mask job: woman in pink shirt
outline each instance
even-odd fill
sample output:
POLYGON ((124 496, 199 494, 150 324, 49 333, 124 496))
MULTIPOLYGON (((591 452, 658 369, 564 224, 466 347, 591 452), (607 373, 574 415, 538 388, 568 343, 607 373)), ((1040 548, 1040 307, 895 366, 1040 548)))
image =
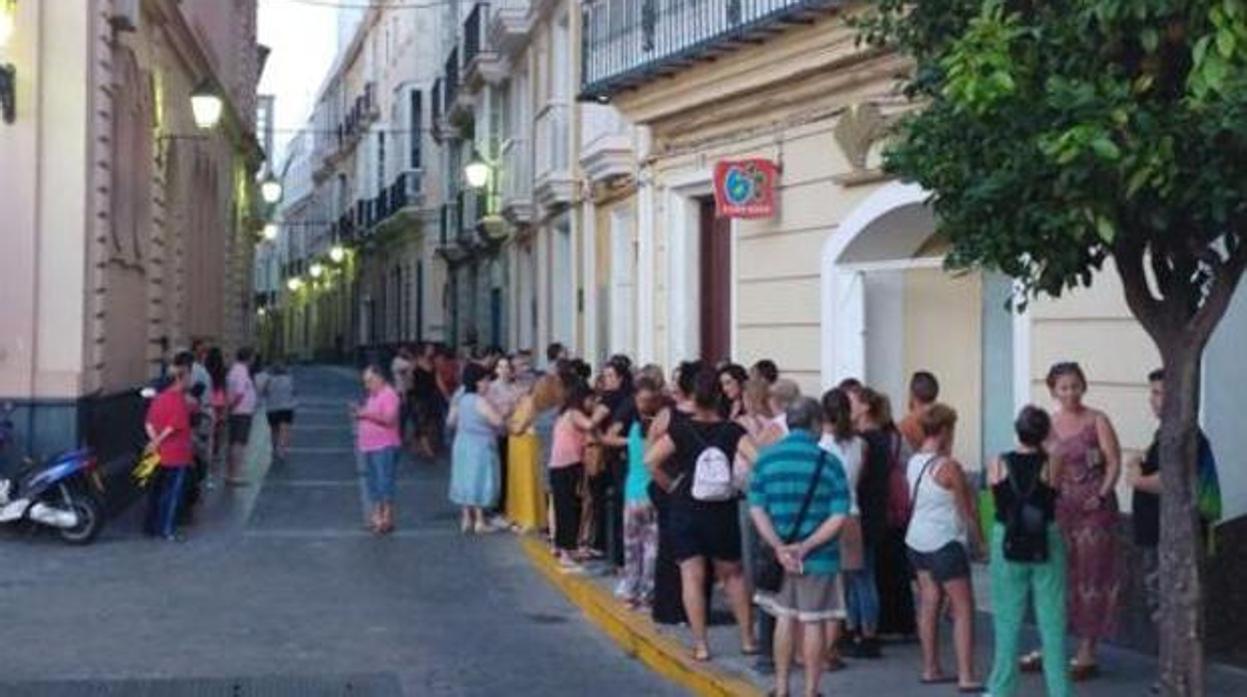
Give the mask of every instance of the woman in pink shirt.
POLYGON ((363 382, 368 394, 363 405, 351 405, 352 414, 357 422, 357 447, 364 457, 368 495, 374 507, 371 530, 377 534, 389 533, 394 529, 393 516, 393 501, 395 493, 395 468, 402 441, 400 431, 400 397, 385 380, 379 367, 371 365, 363 371, 363 382))
POLYGON ((555 517, 554 540, 560 564, 571 571, 577 569, 577 559, 585 555, 577 547, 580 526, 581 501, 578 493, 584 473, 584 460, 585 448, 591 437, 593 426, 591 417, 593 393, 584 381, 576 381, 568 387, 562 411, 553 428, 551 453, 549 463, 550 479, 555 517))

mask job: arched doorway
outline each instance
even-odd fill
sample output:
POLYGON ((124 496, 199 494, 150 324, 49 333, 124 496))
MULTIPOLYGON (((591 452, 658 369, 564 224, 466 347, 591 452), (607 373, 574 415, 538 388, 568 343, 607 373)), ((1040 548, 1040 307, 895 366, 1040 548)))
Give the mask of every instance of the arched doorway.
POLYGON ((825 242, 821 264, 822 294, 822 376, 824 385, 831 385, 846 377, 856 377, 891 396, 897 419, 905 412, 908 377, 916 370, 931 370, 941 380, 941 399, 960 412, 956 453, 969 468, 980 468, 986 455, 1007 448, 1010 443, 1015 356, 1013 318, 1004 307, 1012 288, 1009 280, 996 274, 972 273, 953 275, 942 270, 946 244, 935 235, 935 219, 921 187, 893 182, 882 187, 860 204, 825 242))

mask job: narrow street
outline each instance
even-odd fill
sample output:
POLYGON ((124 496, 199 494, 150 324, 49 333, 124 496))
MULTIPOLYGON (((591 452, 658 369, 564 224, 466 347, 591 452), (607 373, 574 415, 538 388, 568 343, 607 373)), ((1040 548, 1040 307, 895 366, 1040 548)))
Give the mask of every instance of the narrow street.
POLYGON ((355 377, 343 368, 307 368, 295 373, 302 401, 295 423, 295 447, 287 465, 269 468, 267 429, 255 423, 250 467, 255 485, 235 491, 214 490, 185 544, 157 542, 140 534, 139 505, 111 524, 93 547, 72 549, 49 536, 4 531, 0 583, 3 594, 5 671, 0 680, 0 695, 190 695, 484 695, 682 694, 633 661, 591 626, 535 573, 510 535, 464 538, 457 531, 455 513, 445 500, 447 464, 403 461, 399 469, 399 531, 379 540, 364 530, 346 403, 357 394, 355 377))

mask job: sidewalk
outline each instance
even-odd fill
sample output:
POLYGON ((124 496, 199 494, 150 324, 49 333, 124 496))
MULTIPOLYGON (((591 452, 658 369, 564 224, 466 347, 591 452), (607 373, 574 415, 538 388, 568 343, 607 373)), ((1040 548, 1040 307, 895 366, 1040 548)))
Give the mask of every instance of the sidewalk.
MULTIPOLYGON (((753 659, 740 656, 736 628, 731 624, 711 624, 710 643, 714 659, 705 665, 690 660, 690 636, 687 628, 655 625, 646 613, 632 611, 612 597, 613 579, 602 567, 590 567, 587 574, 567 574, 560 571, 544 542, 531 535, 520 538, 522 547, 539 570, 596 624, 632 656, 664 676, 700 695, 763 695, 774 686, 769 679, 753 671, 753 659)), ((916 642, 886 644, 882 660, 847 660, 847 669, 826 675, 820 688, 824 695, 936 696, 957 694, 955 686, 923 686, 918 683, 920 655, 916 642)), ((1101 650, 1102 678, 1076 686, 1082 697, 1145 697, 1157 674, 1155 657, 1106 645, 1101 650)), ((1207 695, 1247 695, 1247 671, 1210 663, 1207 695)), ((992 632, 990 615, 984 610, 977 620, 976 667, 984 680, 991 667, 992 632)), ((1042 697, 1045 693, 1041 675, 1024 675, 1019 697, 1042 697)), ((952 673, 951 624, 941 628, 944 669, 952 673)), ((985 600, 988 596, 985 573, 976 573, 976 594, 985 600)), ((728 615, 716 590, 714 615, 728 615)), ((1028 629, 1022 643, 1038 645, 1037 633, 1028 629)), ((800 670, 793 674, 792 694, 800 694, 800 670)))

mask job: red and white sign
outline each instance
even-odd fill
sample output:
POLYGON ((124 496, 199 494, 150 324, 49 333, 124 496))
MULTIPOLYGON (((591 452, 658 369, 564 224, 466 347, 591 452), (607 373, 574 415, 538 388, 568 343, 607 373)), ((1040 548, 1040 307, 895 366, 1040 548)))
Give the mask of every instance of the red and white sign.
POLYGON ((721 217, 738 218, 769 218, 775 216, 775 193, 778 182, 778 168, 775 162, 765 159, 719 160, 714 169, 714 187, 717 215, 721 217))

